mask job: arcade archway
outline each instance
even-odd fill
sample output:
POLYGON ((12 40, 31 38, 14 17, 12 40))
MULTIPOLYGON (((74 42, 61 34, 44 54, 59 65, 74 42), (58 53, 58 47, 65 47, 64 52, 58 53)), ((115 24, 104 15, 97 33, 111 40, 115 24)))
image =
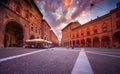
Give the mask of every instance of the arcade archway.
POLYGON ((73 41, 73 46, 75 46, 75 41, 73 41))
POLYGON ((91 47, 91 39, 89 38, 87 38, 86 42, 86 46, 89 47, 91 47))
POLYGON ((23 45, 23 38, 24 36, 22 27, 19 23, 12 21, 8 23, 7 22, 5 29, 5 33, 4 42, 4 46, 7 47, 22 47, 23 45))
POLYGON ((107 36, 103 36, 101 42, 101 46, 104 47, 110 47, 110 38, 107 36))
POLYGON ((85 40, 83 39, 81 39, 81 47, 84 47, 85 45, 85 40))
POLYGON ((79 40, 76 40, 76 46, 79 47, 80 45, 80 44, 79 40))
POLYGON ((120 31, 116 32, 115 32, 113 36, 113 40, 114 44, 113 44, 115 48, 120 48, 120 31))
POLYGON ((100 47, 100 42, 98 37, 94 37, 96 38, 93 38, 93 47, 100 47))

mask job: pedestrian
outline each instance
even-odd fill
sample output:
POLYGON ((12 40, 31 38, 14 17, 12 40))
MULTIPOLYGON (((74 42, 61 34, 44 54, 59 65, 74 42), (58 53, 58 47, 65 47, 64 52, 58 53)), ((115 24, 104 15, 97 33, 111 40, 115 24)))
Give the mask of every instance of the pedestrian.
POLYGON ((74 45, 73 44, 72 49, 74 49, 74 45))

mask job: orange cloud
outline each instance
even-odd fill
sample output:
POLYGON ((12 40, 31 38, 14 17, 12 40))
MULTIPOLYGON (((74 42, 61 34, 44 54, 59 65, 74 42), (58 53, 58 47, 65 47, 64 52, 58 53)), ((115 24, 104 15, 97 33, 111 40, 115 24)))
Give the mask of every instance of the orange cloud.
POLYGON ((73 2, 73 0, 63 0, 63 2, 66 8, 68 8, 73 2))

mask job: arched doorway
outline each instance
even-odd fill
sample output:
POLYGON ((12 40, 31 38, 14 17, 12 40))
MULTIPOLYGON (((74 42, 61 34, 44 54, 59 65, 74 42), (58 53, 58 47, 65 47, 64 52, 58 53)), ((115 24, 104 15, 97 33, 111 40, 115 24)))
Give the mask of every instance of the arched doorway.
POLYGON ((101 46, 104 47, 110 47, 110 38, 107 36, 103 36, 101 42, 101 46))
POLYGON ((81 47, 84 47, 85 45, 85 40, 83 39, 81 39, 81 47))
POLYGON ((100 46, 100 42, 98 37, 94 37, 96 38, 93 38, 93 47, 99 47, 100 46))
POLYGON ((89 47, 91 47, 91 39, 89 38, 87 38, 86 42, 86 46, 89 47))
POLYGON ((73 41, 73 46, 75 46, 75 41, 73 41))
POLYGON ((113 40, 114 44, 113 44, 115 48, 120 48, 120 30, 119 32, 115 32, 113 36, 113 40))
POLYGON ((79 40, 76 40, 76 47, 79 47, 80 43, 79 40))
POLYGON ((5 33, 4 42, 4 46, 7 47, 22 47, 23 45, 23 39, 24 35, 23 34, 23 30, 19 23, 12 21, 8 23, 7 22, 5 29, 5 33))

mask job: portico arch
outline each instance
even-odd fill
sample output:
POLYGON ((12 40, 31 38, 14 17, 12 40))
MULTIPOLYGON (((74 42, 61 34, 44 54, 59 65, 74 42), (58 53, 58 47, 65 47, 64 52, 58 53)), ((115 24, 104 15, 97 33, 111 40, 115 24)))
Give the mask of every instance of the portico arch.
POLYGON ((84 47, 85 45, 85 39, 81 39, 81 47, 84 47))
POLYGON ((89 47, 91 47, 91 39, 89 38, 87 38, 86 42, 86 46, 89 47))
POLYGON ((93 47, 100 47, 100 42, 98 37, 94 37, 93 40, 93 47))
POLYGON ((113 34, 113 44, 115 48, 120 48, 120 31, 116 32, 113 34))
POLYGON ((101 46, 104 47, 110 47, 110 38, 107 36, 103 36, 101 42, 101 46))
POLYGON ((4 47, 22 47, 23 46, 23 42, 24 34, 23 29, 21 25, 21 24, 18 23, 14 21, 11 21, 7 23, 5 27, 4 41, 4 47))

